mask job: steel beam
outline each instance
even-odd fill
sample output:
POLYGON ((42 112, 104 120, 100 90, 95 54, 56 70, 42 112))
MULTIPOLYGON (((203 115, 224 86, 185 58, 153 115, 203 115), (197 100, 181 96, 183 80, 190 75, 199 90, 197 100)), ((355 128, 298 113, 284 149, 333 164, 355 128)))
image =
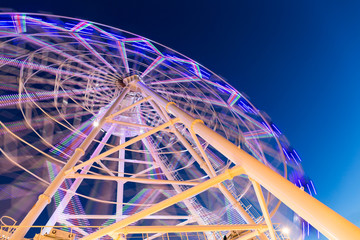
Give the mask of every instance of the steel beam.
MULTIPOLYGON (((61 217, 65 219, 107 219, 124 219, 130 216, 132 215, 124 215, 120 216, 112 215, 80 215, 66 214, 62 214, 62 216, 61 217)), ((192 218, 193 217, 187 216, 183 216, 165 215, 152 215, 142 218, 145 219, 160 219, 183 220, 188 220, 192 218)))
POLYGON ((236 230, 240 231, 253 230, 266 230, 268 225, 262 224, 239 224, 237 225, 202 225, 170 226, 128 226, 123 228, 117 231, 117 233, 129 234, 130 233, 175 233, 199 232, 222 231, 227 231, 236 230))
MULTIPOLYGON (((51 216, 46 224, 46 226, 54 226, 60 214, 62 214, 64 210, 75 193, 80 185, 83 179, 79 178, 77 178, 72 184, 61 201, 60 202, 56 209, 51 216)), ((99 154, 102 150, 106 143, 110 137, 115 126, 113 125, 112 125, 92 154, 91 157, 93 157, 99 154)), ((89 166, 84 167, 81 172, 80 174, 85 174, 88 172, 92 165, 87 165, 89 166)), ((42 234, 46 233, 50 233, 51 227, 46 227, 42 230, 42 234)))
MULTIPOLYGON (((209 164, 207 164, 195 150, 185 137, 173 126, 172 127, 173 132, 176 136, 185 147, 200 166, 206 173, 210 177, 216 176, 214 169, 208 160, 209 164)), ((233 205, 236 210, 245 221, 246 223, 251 224, 255 224, 255 221, 251 217, 236 199, 229 190, 225 187, 223 183, 219 183, 219 189, 228 201, 233 205)), ((163 112, 163 109, 158 106, 156 102, 150 100, 150 103, 157 112, 163 119, 164 121, 168 121, 170 118, 166 112, 163 112)), ((201 148, 201 154, 208 159, 207 156, 196 136, 194 132, 190 129, 191 132, 194 133, 192 136, 199 148, 201 148)), ((264 234, 260 234, 260 240, 265 240, 268 238, 264 234)))
MULTIPOLYGON (((120 121, 109 119, 111 120, 107 120, 107 122, 112 123, 114 123, 120 125, 132 127, 141 128, 153 129, 156 128, 151 126, 134 123, 132 123, 120 121)), ((167 129, 163 129, 160 131, 164 131, 171 132, 171 130, 167 129)))
MULTIPOLYGON (((116 212, 116 216, 121 216, 123 213, 123 205, 124 195, 123 197, 124 190, 124 186, 125 182, 120 180, 121 177, 124 177, 125 167, 125 162, 123 161, 119 161, 118 164, 118 175, 119 179, 117 182, 117 197, 116 212)), ((124 130, 121 134, 119 141, 119 145, 120 145, 126 141, 125 137, 125 133, 124 130)), ((119 150, 119 158, 124 159, 125 159, 125 149, 123 148, 119 150)))
POLYGON ((174 196, 152 206, 130 216, 120 221, 82 238, 82 240, 92 240, 97 239, 105 235, 114 235, 118 230, 147 216, 166 208, 170 206, 202 192, 215 185, 228 179, 232 179, 233 177, 244 173, 243 168, 239 166, 227 170, 223 173, 200 184, 189 189, 174 196))
POLYGON ((151 97, 146 97, 142 99, 129 106, 122 109, 112 114, 107 117, 106 118, 107 121, 122 113, 127 111, 136 106, 151 99, 151 97))
POLYGON ((67 174, 73 173, 85 166, 101 159, 108 156, 113 153, 132 144, 161 130, 179 121, 179 119, 175 118, 166 123, 165 123, 138 136, 131 139, 126 142, 119 145, 99 155, 73 167, 64 172, 67 174))
POLYGON ((272 240, 276 240, 276 236, 272 223, 271 218, 269 214, 267 206, 262 192, 261 187, 257 182, 251 179, 257 198, 267 225, 268 226, 270 235, 272 240))
POLYGON ((127 177, 109 176, 100 175, 80 174, 76 173, 74 174, 70 174, 66 176, 66 178, 87 179, 108 180, 126 182, 134 182, 146 184, 169 184, 182 185, 195 186, 199 184, 200 182, 185 181, 167 180, 156 179, 138 178, 127 177))

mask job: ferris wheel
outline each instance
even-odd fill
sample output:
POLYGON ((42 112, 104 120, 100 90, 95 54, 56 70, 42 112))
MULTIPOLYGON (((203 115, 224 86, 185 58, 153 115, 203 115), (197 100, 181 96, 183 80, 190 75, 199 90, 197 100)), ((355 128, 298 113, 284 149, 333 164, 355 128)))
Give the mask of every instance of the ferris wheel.
POLYGON ((0 17, 0 161, 1 197, 2 234, 10 239, 38 238, 66 232, 68 239, 215 239, 296 239, 309 234, 311 224, 326 236, 340 236, 345 233, 357 234, 360 230, 351 224, 336 228, 325 220, 331 217, 343 219, 310 196, 317 194, 313 182, 304 175, 299 155, 289 144, 278 128, 242 94, 223 79, 198 63, 169 48, 143 37, 108 26, 83 20, 42 14, 2 13, 0 17), (5 218, 10 219, 12 224, 5 223, 5 218))

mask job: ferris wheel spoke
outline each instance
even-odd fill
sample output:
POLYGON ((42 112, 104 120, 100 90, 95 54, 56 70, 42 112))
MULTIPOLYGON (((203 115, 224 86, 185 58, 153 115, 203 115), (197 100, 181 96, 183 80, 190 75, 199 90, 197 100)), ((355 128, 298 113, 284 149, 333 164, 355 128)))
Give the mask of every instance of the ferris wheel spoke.
POLYGON ((164 57, 160 56, 158 56, 147 68, 141 75, 141 78, 143 78, 150 72, 163 62, 165 59, 164 57))
POLYGON ((25 35, 22 37, 28 40, 28 41, 38 45, 52 51, 52 52, 56 53, 60 56, 65 58, 66 59, 71 60, 80 64, 88 68, 96 71, 106 76, 107 74, 107 73, 96 67, 88 64, 85 62, 58 49, 53 45, 51 45, 33 36, 25 35))
POLYGON ((119 51, 120 52, 123 63, 123 64, 125 67, 125 72, 129 74, 130 72, 129 65, 127 57, 127 54, 124 42, 122 41, 116 41, 119 51))
POLYGON ((0 126, 6 130, 10 135, 22 142, 35 150, 39 153, 45 156, 50 160, 55 161, 53 162, 63 164, 63 162, 62 161, 55 158, 41 150, 30 143, 24 140, 15 134, 10 131, 2 122, 0 122, 0 126))
MULTIPOLYGON (((40 91, 36 92, 24 93, 18 94, 4 95, 0 96, 0 106, 9 106, 17 104, 21 104, 29 102, 35 102, 48 100, 54 98, 54 91, 43 91, 39 92, 40 91)), ((87 90, 71 90, 63 91, 65 90, 61 91, 57 91, 57 97, 72 96, 84 94, 87 90)))
POLYGON ((148 84, 149 86, 154 85, 165 84, 166 87, 166 84, 182 83, 185 82, 191 82, 202 81, 197 77, 189 76, 191 77, 187 77, 172 79, 162 80, 154 82, 151 82, 148 84))
POLYGON ((76 39, 95 56, 108 67, 115 73, 118 71, 108 62, 92 47, 91 46, 89 43, 78 34, 76 33, 69 33, 76 39))
MULTIPOLYGON (((203 100, 202 98, 194 96, 190 96, 183 93, 174 93, 167 91, 161 90, 157 90, 158 93, 163 93, 163 94, 172 96, 179 97, 191 100, 198 101, 200 101, 199 102, 203 100)), ((221 106, 223 107, 227 105, 225 104, 221 101, 213 99, 211 99, 211 103, 215 105, 221 106)))
POLYGON ((23 67, 28 68, 34 70, 39 70, 47 72, 55 75, 58 74, 72 76, 80 77, 81 78, 85 78, 102 81, 104 79, 95 76, 87 75, 75 72, 73 72, 52 67, 35 63, 14 59, 9 58, 0 56, 0 64, 4 65, 6 64, 17 67, 23 67))

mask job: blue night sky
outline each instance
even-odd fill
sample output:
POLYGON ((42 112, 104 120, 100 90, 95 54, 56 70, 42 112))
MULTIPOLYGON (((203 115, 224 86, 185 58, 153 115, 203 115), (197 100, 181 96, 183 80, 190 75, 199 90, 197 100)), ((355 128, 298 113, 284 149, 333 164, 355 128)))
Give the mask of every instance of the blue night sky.
POLYGON ((45 2, 29 1, 4 1, 0 7, 7 7, 18 11, 33 12, 43 11, 55 14, 82 18, 114 26, 149 38, 174 49, 195 60, 226 79, 234 87, 247 95, 255 106, 268 114, 297 150, 303 160, 303 166, 308 176, 313 179, 318 193, 317 198, 360 227, 360 176, 359 172, 360 166, 360 107, 360 1, 354 1, 183 1, 85 1, 75 4, 70 1, 45 2))

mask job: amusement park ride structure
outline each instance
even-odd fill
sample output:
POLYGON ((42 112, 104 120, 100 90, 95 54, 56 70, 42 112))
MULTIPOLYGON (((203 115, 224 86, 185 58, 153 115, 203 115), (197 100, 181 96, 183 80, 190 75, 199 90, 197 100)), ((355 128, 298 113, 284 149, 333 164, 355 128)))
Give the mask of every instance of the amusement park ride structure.
POLYGON ((122 239, 136 237, 138 233, 145 239, 170 238, 168 233, 174 233, 177 239, 220 239, 225 236, 232 239, 302 239, 312 226, 329 239, 360 239, 360 229, 314 198, 316 191, 312 182, 303 173, 300 164, 301 159, 274 124, 242 95, 221 78, 194 61, 164 46, 128 32, 83 20, 40 14, 0 13, 0 55, 1 157, 2 175, 7 177, 7 190, 23 190, 24 195, 0 199, 10 206, 6 209, 1 209, 3 214, 22 222, 18 225, 2 224, 2 238, 13 240, 24 239, 35 224, 42 221, 42 227, 34 239, 61 239, 51 236, 52 231, 71 233, 68 239, 122 239), (190 237, 191 232, 202 233, 190 237))

